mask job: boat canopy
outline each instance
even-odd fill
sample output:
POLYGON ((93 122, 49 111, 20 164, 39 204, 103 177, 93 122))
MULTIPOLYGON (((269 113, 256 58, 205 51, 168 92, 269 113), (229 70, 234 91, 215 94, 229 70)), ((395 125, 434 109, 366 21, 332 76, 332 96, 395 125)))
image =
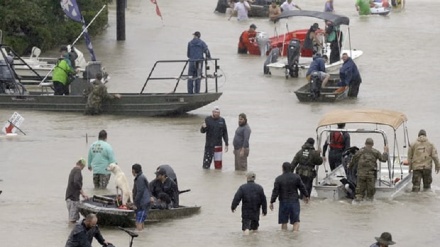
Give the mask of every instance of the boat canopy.
POLYGON ((313 11, 305 10, 287 10, 282 12, 280 16, 279 16, 273 21, 276 22, 280 19, 288 18, 296 16, 312 17, 320 19, 325 20, 331 21, 334 25, 349 25, 349 18, 345 16, 333 14, 328 12, 313 11))
POLYGON ((358 109, 354 110, 338 110, 330 112, 324 115, 324 117, 319 121, 318 125, 317 130, 321 127, 338 124, 339 123, 358 123, 377 124, 386 125, 391 127, 395 130, 405 122, 407 121, 406 115, 400 112, 390 110, 378 109, 358 109))

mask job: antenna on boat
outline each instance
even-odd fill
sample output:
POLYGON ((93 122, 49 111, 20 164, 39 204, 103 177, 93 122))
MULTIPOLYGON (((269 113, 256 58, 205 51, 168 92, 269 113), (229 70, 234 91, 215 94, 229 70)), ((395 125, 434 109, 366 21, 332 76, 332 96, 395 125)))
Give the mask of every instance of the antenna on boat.
POLYGON ((0 45, 3 44, 2 41, 2 36, 3 38, 2 34, 2 30, 0 30, 0 45))

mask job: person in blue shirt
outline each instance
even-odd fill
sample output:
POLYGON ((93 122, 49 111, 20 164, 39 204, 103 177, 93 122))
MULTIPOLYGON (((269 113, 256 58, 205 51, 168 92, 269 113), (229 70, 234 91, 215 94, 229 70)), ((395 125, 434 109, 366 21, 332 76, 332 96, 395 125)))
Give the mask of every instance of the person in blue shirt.
POLYGON ((313 60, 309 67, 309 68, 306 74, 306 77, 310 82, 311 76, 314 72, 318 73, 319 78, 322 82, 322 87, 325 87, 330 77, 330 74, 326 73, 325 63, 326 64, 328 60, 328 59, 327 55, 323 55, 322 57, 318 54, 313 57, 313 60))
POLYGON ((188 44, 187 51, 187 56, 189 60, 188 77, 189 77, 188 82, 187 88, 189 94, 200 93, 200 84, 202 75, 203 63, 204 59, 210 59, 211 57, 210 53, 206 44, 203 40, 200 39, 201 35, 200 31, 195 31, 197 32, 193 33, 194 37, 188 44), (204 56, 205 53, 206 58, 204 56))

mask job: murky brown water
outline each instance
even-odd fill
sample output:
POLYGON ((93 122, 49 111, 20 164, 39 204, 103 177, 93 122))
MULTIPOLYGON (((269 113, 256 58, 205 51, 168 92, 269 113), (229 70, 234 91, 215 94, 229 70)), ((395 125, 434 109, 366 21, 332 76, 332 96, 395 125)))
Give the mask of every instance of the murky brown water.
MULTIPOLYGON (((71 229, 68 225, 64 197, 68 173, 78 158, 86 156, 89 144, 96 139, 99 130, 106 129, 118 161, 131 181, 130 168, 135 161, 141 163, 149 179, 153 177, 153 169, 162 163, 169 163, 175 168, 182 189, 190 188, 192 192, 181 195, 182 204, 202 206, 202 213, 193 217, 150 225, 135 241, 134 246, 160 245, 181 246, 369 246, 382 231, 390 231, 399 246, 439 246, 437 230, 440 226, 439 175, 434 176, 434 192, 416 195, 407 193, 393 201, 376 201, 370 205, 353 206, 345 201, 312 200, 311 204, 302 206, 301 233, 281 232, 277 223, 277 210, 262 218, 260 234, 247 237, 241 235, 240 212, 230 213, 230 205, 233 195, 240 184, 245 182, 244 174, 234 172, 232 153, 225 153, 223 171, 204 171, 201 167, 204 138, 198 129, 205 116, 209 114, 212 106, 207 106, 182 117, 172 118, 137 118, 106 116, 90 117, 74 114, 61 114, 34 112, 20 112, 26 119, 22 126, 27 135, 14 138, 0 138, 0 187, 3 193, 0 197, 0 245, 7 247, 30 246, 63 246, 71 229)), ((409 132, 413 140, 420 128, 425 128, 430 139, 440 148, 437 80, 440 76, 436 48, 440 32, 435 25, 440 23, 437 13, 440 8, 440 2, 431 0, 408 1, 406 10, 386 17, 357 17, 352 0, 335 0, 335 10, 351 18, 352 47, 365 51, 358 63, 363 79, 359 98, 334 104, 303 104, 298 102, 293 92, 304 83, 304 79, 285 79, 281 77, 265 77, 262 73, 264 58, 236 55, 238 35, 252 23, 272 36, 274 26, 266 20, 256 19, 246 23, 240 23, 212 13, 217 0, 179 2, 167 0, 159 1, 164 18, 164 23, 155 15, 154 6, 148 1, 129 1, 127 12, 127 33, 125 42, 116 42, 114 5, 110 13, 110 27, 105 33, 93 39, 96 54, 111 73, 110 92, 139 92, 153 63, 160 59, 185 59, 187 42, 191 39, 193 31, 200 31, 214 57, 220 57, 226 81, 221 80, 221 90, 225 93, 215 105, 219 105, 229 127, 231 140, 237 124, 237 115, 242 112, 247 113, 252 130, 249 168, 257 173, 257 182, 264 186, 266 195, 270 196, 274 179, 281 171, 280 166, 283 161, 290 161, 307 137, 315 135, 315 127, 322 114, 337 108, 349 109, 362 107, 385 108, 401 111, 407 114, 409 132)), ((128 235, 118 230, 107 228, 103 230, 104 236, 118 247, 128 246, 128 235)), ((300 0, 296 1, 303 9, 322 10, 324 0, 307 1, 300 0)), ((309 27, 315 20, 307 18, 290 21, 289 29, 309 27)), ((90 196, 94 193, 91 172, 83 171, 85 189, 90 196)), ((0 110, 0 119, 4 122, 13 112, 9 110, 0 110)), ((353 144, 362 145, 363 140, 352 140, 353 144)), ((111 185, 108 193, 114 192, 111 185)))

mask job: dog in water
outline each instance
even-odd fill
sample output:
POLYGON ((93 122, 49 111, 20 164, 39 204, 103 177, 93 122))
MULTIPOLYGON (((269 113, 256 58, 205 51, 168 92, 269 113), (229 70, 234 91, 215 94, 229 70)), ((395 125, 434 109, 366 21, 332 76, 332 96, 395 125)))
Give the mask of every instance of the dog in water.
POLYGON ((111 163, 107 168, 107 170, 112 172, 114 176, 116 185, 116 191, 118 195, 118 190, 121 190, 122 198, 122 207, 126 207, 128 201, 133 202, 132 193, 132 191, 130 190, 127 178, 121 169, 117 164, 113 163, 111 163))

